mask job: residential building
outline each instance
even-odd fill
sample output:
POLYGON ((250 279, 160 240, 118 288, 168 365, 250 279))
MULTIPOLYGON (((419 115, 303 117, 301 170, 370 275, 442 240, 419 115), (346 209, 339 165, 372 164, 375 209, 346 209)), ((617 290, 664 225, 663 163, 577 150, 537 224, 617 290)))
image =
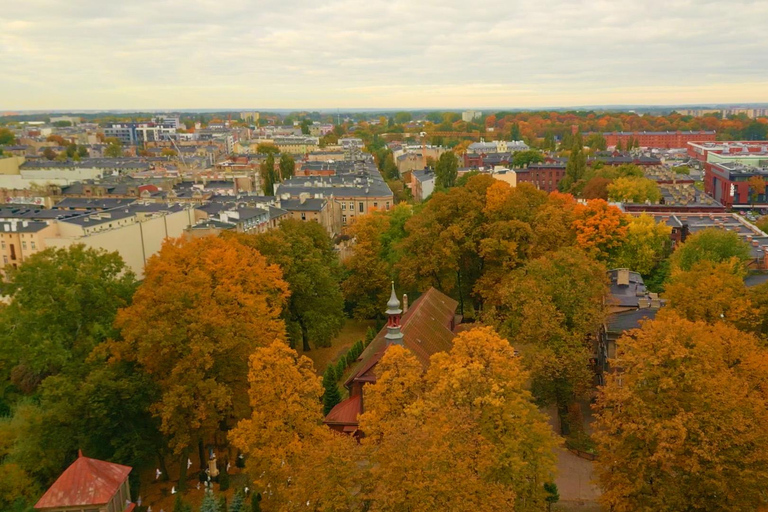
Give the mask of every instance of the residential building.
POLYGON ((430 288, 408 308, 407 296, 403 296, 402 306, 395 292, 393 282, 391 295, 387 305, 386 313, 388 320, 386 325, 357 359, 344 385, 349 390, 349 398, 336 405, 325 418, 324 422, 333 430, 353 435, 358 435, 358 416, 364 412, 365 385, 377 381, 376 366, 391 345, 400 345, 411 351, 425 369, 429 366, 430 358, 435 353, 449 351, 462 317, 456 314, 458 303, 434 288, 430 288))
POLYGON ((559 183, 565 175, 566 164, 554 163, 535 163, 523 168, 516 168, 512 170, 515 174, 516 180, 516 184, 525 183, 529 183, 541 190, 548 192, 556 191, 559 183))
POLYGON ((313 221, 317 222, 323 226, 331 237, 341 233, 342 223, 340 203, 332 199, 324 198, 312 198, 307 194, 302 194, 298 199, 284 198, 279 199, 277 203, 278 207, 289 212, 291 218, 304 221, 313 221))
POLYGON ((46 248, 46 238, 55 236, 58 232, 57 225, 39 221, 31 221, 18 219, 0 220, 0 249, 1 265, 0 269, 4 274, 7 267, 11 266, 15 268, 22 263, 30 256, 46 248))
POLYGON ((412 194, 415 200, 422 201, 429 197, 434 191, 436 180, 435 172, 431 169, 427 168, 428 169, 414 170, 411 174, 411 181, 410 183, 412 194))
POLYGON ((375 209, 389 210, 394 204, 394 195, 375 167, 371 164, 353 174, 348 174, 340 176, 318 177, 295 177, 275 185, 275 194, 281 198, 288 194, 290 198, 299 199, 304 192, 313 198, 328 198, 339 202, 342 218, 342 226, 348 225, 356 218, 366 214, 375 209))
MULTIPOLYGON (((606 141, 607 146, 614 147, 621 141, 621 146, 625 148, 631 137, 631 139, 644 148, 686 148, 688 142, 699 141, 716 141, 716 131, 636 131, 634 132, 607 132, 602 134, 606 141)), ((585 138, 592 134, 587 133, 585 138)))
POLYGON ((469 110, 467 111, 462 112, 462 120, 465 122, 471 122, 482 117, 482 111, 469 110))
POLYGON ((131 500, 129 478, 131 467, 90 458, 83 456, 82 452, 78 452, 78 457, 59 477, 35 504, 34 509, 46 512, 132 512, 136 506, 131 500))
POLYGON ((319 140, 317 137, 305 136, 284 136, 280 137, 275 137, 272 142, 278 147, 281 153, 288 153, 298 155, 302 155, 316 151, 319 147, 319 140))
POLYGON ((248 123, 255 125, 259 123, 260 116, 259 112, 251 111, 244 112, 240 112, 239 115, 240 119, 248 123))

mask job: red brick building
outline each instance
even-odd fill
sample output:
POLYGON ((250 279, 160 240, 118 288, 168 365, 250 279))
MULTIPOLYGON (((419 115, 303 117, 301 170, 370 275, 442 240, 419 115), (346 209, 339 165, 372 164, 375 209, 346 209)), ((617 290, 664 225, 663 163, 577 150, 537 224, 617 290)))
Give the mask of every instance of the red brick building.
MULTIPOLYGON (((754 176, 762 177, 764 181, 768 181, 768 168, 763 168, 748 166, 737 163, 706 163, 704 177, 704 191, 728 208, 750 208, 753 204, 750 187, 748 180, 754 176)), ((765 192, 757 195, 754 201, 754 206, 763 208, 768 207, 768 199, 765 192)))
POLYGON ((364 391, 366 383, 376 383, 376 366, 391 345, 402 345, 411 351, 426 369, 433 354, 450 350, 457 327, 463 317, 456 315, 457 302, 434 288, 430 289, 415 301, 409 310, 404 296, 404 311, 400 309, 400 302, 396 296, 393 283, 391 296, 387 306, 388 322, 359 357, 344 385, 349 391, 349 398, 336 405, 325 418, 324 423, 334 430, 351 434, 358 433, 358 416, 364 412, 364 391))
POLYGON ((607 146, 616 146, 620 140, 622 147, 626 147, 627 143, 630 139, 637 142, 640 147, 670 149, 686 149, 688 142, 698 141, 703 142, 716 140, 716 131, 688 131, 684 132, 678 131, 638 131, 636 132, 607 132, 602 134, 606 140, 607 146))
POLYGON ((517 184, 524 183, 529 183, 541 190, 548 192, 556 191, 559 183, 565 176, 566 163, 542 163, 540 164, 531 164, 526 168, 514 169, 517 184))
POLYGON ((35 509, 48 512, 71 511, 84 510, 88 512, 129 512, 135 509, 135 504, 131 503, 128 475, 133 468, 86 457, 80 452, 78 457, 61 475, 51 486, 35 505, 35 509))

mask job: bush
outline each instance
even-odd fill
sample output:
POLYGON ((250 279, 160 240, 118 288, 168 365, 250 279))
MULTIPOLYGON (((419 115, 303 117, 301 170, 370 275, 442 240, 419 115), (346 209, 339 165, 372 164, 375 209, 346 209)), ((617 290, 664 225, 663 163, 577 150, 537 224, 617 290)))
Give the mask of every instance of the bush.
POLYGON ((188 503, 184 502, 180 493, 176 495, 176 500, 175 500, 173 512, 192 512, 192 506, 188 503))
POLYGON ((338 362, 336 365, 336 373, 337 377, 339 380, 343 379, 343 376, 347 366, 346 358, 342 357, 338 362))
POLYGON ((251 501, 251 512, 261 512, 260 505, 261 497, 260 493, 255 492, 252 494, 251 501))

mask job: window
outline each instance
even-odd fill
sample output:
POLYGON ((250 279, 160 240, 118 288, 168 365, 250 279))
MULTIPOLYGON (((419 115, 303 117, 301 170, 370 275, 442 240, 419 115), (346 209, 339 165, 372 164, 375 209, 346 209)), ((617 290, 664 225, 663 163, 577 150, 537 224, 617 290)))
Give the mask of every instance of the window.
POLYGON ((3 259, 5 265, 6 264, 8 263, 8 257, 7 255, 3 255, 3 259))
POLYGON ((30 244, 31 242, 31 249, 34 250, 36 249, 36 246, 35 241, 31 241, 30 244))
POLYGON ((301 213, 301 218, 302 220, 306 220, 306 213, 304 212, 301 213))
POLYGON ((386 210, 389 210, 390 208, 390 203, 388 202, 386 202, 386 210))
POLYGON ((5 249, 6 248, 6 244, 4 240, 0 242, 1 244, 2 249, 5 249))
POLYGON ((346 211, 346 203, 342 202, 341 205, 341 207, 342 211, 346 211))
POLYGON ((359 202, 359 211, 360 213, 364 213, 364 204, 363 202, 359 202))
POLYGON ((343 215, 342 218, 343 223, 346 224, 347 222, 347 216, 345 215, 343 215))
POLYGON ((22 249, 25 250, 27 249, 27 245, 26 241, 22 241, 22 249))
POLYGON ((378 208, 378 206, 377 202, 374 202, 373 206, 375 207, 373 208, 378 208))

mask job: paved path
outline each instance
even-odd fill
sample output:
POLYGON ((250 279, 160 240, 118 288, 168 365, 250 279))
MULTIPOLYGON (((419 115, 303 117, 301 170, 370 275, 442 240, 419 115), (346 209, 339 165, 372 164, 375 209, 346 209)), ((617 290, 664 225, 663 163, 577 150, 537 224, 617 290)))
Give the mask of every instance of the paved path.
POLYGON ((578 502, 595 502, 600 495, 600 490, 593 482, 595 479, 592 462, 578 457, 564 448, 558 448, 557 452, 558 458, 557 464, 558 474, 556 481, 561 501, 578 502))

